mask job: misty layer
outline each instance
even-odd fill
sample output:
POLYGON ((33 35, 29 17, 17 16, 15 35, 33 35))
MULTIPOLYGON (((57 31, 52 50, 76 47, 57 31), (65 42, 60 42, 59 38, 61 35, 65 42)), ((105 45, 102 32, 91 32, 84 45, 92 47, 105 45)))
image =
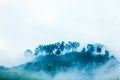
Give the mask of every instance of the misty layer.
POLYGON ((106 49, 104 45, 98 44, 89 44, 81 48, 81 46, 79 42, 69 42, 67 43, 63 42, 59 43, 60 42, 52 44, 46 45, 40 45, 34 50, 36 51, 32 51, 28 49, 25 52, 25 56, 28 57, 32 57, 33 55, 34 59, 33 60, 24 64, 11 68, 6 68, 3 66, 1 66, 0 71, 0 79, 14 79, 23 80, 27 79, 32 80, 34 79, 39 80, 118 80, 119 78, 120 73, 116 71, 120 70, 119 69, 119 61, 107 50, 106 49), (114 73, 113 71, 114 69, 114 73), (7 76, 8 74, 8 78, 7 76))

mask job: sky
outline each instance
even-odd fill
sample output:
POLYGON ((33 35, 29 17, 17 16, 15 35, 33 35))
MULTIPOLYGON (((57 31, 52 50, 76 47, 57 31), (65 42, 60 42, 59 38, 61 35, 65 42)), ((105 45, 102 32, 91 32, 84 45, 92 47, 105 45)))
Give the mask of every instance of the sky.
POLYGON ((23 58, 24 51, 27 49, 31 49, 32 51, 40 44, 47 44, 56 42, 61 41, 78 41, 81 43, 99 43, 103 44, 107 46, 118 55, 120 51, 120 44, 119 46, 120 40, 120 12, 119 7, 120 9, 120 1, 118 0, 0 0, 0 65, 13 66, 18 64, 23 63, 24 59, 23 58))

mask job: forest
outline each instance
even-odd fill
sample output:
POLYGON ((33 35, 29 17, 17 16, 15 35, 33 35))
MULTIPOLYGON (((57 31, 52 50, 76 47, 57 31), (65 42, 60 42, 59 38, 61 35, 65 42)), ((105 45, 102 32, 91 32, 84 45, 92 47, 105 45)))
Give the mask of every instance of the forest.
MULTIPOLYGON (((19 66, 16 66, 9 68, 6 67, 1 65, 0 68, 0 80, 56 80, 55 77, 58 73, 63 72, 68 72, 69 70, 73 71, 76 70, 80 72, 82 72, 84 69, 85 74, 91 76, 91 80, 94 80, 95 75, 94 71, 97 70, 102 69, 102 67, 107 65, 106 70, 108 70, 108 72, 112 69, 116 68, 119 64, 119 62, 114 55, 112 55, 110 51, 106 49, 104 45, 98 44, 88 44, 82 47, 80 43, 78 42, 72 42, 70 41, 66 43, 63 41, 61 42, 59 42, 51 44, 45 45, 41 44, 37 47, 36 47, 34 51, 32 51, 29 49, 26 50, 24 54, 29 55, 33 55, 34 57, 34 59, 24 64, 20 64, 19 66), (47 78, 43 77, 46 76, 47 76, 47 78), (44 76, 41 76, 42 75, 44 76)), ((114 78, 111 78, 111 80, 118 80, 118 77, 115 76, 114 78)), ((83 78, 86 79, 86 76, 81 79, 79 78, 75 80, 83 80, 83 78)), ((64 79, 60 78, 62 79, 60 80, 66 80, 64 79)), ((76 75, 80 75, 79 73, 76 75)), ((60 77, 64 77, 64 74, 63 76, 60 77)), ((101 79, 96 79, 99 80, 101 79)), ((108 80, 110 79, 105 79, 108 80)), ((105 80, 104 78, 103 80, 105 80)))

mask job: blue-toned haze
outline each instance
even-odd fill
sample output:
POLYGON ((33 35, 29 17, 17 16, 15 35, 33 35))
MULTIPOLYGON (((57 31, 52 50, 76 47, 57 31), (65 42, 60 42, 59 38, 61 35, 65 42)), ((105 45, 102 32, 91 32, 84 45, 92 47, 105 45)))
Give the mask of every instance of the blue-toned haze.
POLYGON ((120 49, 120 9, 119 11, 120 5, 120 1, 118 0, 0 0, 0 65, 12 66, 15 65, 22 63, 25 61, 24 55, 23 54, 26 49, 29 49, 34 50, 34 48, 40 44, 45 44, 52 43, 60 41, 78 41, 84 44, 85 43, 100 43, 104 44, 114 52, 118 54, 115 55, 119 55, 120 49))

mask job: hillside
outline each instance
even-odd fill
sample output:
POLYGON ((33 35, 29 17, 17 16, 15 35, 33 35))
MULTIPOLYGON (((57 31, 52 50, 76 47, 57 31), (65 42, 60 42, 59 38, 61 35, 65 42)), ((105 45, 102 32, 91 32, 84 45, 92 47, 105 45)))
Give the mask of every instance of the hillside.
MULTIPOLYGON (((105 46, 100 44, 88 44, 83 47, 82 48, 79 42, 67 42, 69 43, 61 42, 57 42, 57 43, 46 45, 39 45, 36 49, 35 47, 35 51, 32 51, 28 49, 25 51, 25 55, 29 55, 28 58, 30 55, 35 57, 32 61, 28 62, 25 64, 20 65, 12 68, 6 68, 2 66, 1 65, 0 72, 0 79, 8 79, 15 80, 13 79, 22 80, 28 79, 31 80, 35 79, 36 80, 51 80, 51 77, 49 76, 56 76, 58 73, 63 72, 67 72, 70 70, 74 72, 74 70, 76 70, 80 72, 85 71, 86 75, 90 75, 94 77, 93 78, 96 77, 93 75, 95 75, 94 71, 97 70, 101 69, 103 66, 107 66, 105 68, 108 72, 112 69, 113 69, 119 65, 119 61, 114 57, 116 56, 111 55, 109 50, 106 50, 105 46), (45 74, 49 75, 47 79, 43 78, 43 76, 38 76, 41 75, 45 74)), ((83 78, 85 78, 84 76, 83 78)), ((94 79, 90 79, 92 80, 94 79)))

